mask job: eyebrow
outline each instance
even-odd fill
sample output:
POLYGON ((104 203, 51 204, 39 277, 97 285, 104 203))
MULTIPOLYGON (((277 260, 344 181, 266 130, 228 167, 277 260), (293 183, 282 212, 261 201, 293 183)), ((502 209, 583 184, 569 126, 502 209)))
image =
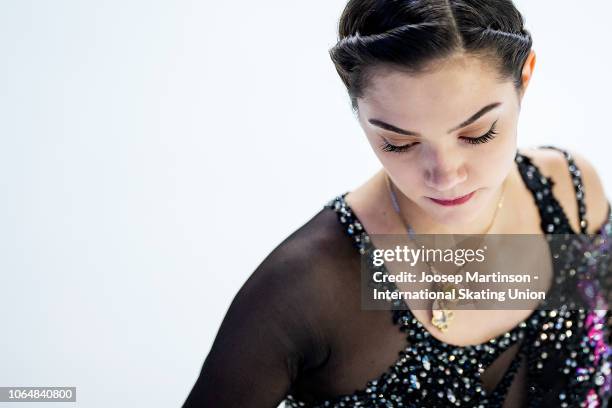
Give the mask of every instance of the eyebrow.
MULTIPOLYGON (((482 116, 501 105, 501 102, 495 102, 485 106, 466 120, 455 127, 446 132, 449 133, 467 126, 479 119, 482 116)), ((368 122, 371 124, 389 131, 409 136, 419 136, 421 135, 417 132, 409 130, 405 130, 392 125, 377 119, 368 119, 368 122)))

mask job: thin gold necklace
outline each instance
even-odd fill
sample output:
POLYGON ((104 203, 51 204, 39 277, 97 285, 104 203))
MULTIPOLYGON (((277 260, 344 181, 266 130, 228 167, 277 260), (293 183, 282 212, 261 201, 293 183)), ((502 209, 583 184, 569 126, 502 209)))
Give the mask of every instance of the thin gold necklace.
MULTIPOLYGON (((454 311, 449 307, 449 303, 457 303, 455 302, 450 302, 444 299, 435 299, 432 305, 432 314, 431 323, 442 332, 447 331, 450 324, 454 317, 454 311)), ((385 173, 386 185, 389 192, 394 209, 407 231, 408 236, 410 240, 414 241, 415 232, 411 225, 406 221, 402 214, 398 199, 392 187, 392 183, 387 173, 385 173)), ((503 183, 502 188, 502 193, 496 207, 492 219, 487 228, 481 235, 488 234, 492 227, 495 221, 500 208, 503 206, 503 201, 507 182, 507 178, 503 183)), ((442 286, 434 282, 435 289, 440 289, 444 292, 453 290, 456 286, 452 284, 446 284, 442 286)), ((430 271, 433 274, 438 274, 437 270, 430 262, 426 261, 430 271)), ((455 274, 459 273, 466 265, 465 264, 455 271, 455 274)))

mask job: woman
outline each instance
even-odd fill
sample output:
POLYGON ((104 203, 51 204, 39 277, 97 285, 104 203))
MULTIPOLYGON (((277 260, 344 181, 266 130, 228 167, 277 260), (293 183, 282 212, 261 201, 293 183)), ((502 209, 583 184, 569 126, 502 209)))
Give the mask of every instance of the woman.
MULTIPOLYGON (((229 309, 185 407, 275 407, 284 400, 287 407, 409 407, 436 406, 555 407, 606 406, 610 397, 609 314, 582 310, 525 311, 495 310, 493 319, 482 319, 478 311, 458 310, 446 331, 434 323, 433 310, 362 310, 360 300, 360 255, 371 251, 370 234, 406 234, 406 228, 420 234, 539 234, 554 233, 612 235, 611 209, 596 171, 584 158, 561 148, 516 149, 517 124, 522 100, 534 70, 536 58, 523 19, 510 0, 399 0, 350 0, 340 18, 338 43, 330 50, 331 57, 348 93, 365 134, 383 168, 356 190, 338 196, 273 251, 244 284, 229 309)), ((571 281, 586 272, 579 270, 555 272, 571 281)), ((591 256, 603 260, 609 252, 609 245, 591 256)))

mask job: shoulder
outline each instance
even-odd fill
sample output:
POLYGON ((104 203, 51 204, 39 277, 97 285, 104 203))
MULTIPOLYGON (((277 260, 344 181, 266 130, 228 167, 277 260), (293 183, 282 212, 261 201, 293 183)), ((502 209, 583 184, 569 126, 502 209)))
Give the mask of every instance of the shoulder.
MULTIPOLYGON (((355 251, 339 225, 336 214, 332 209, 324 208, 293 232, 272 250, 248 277, 234 297, 221 327, 219 336, 232 344, 248 333, 266 350, 272 349, 284 355, 291 363, 293 380, 297 374, 297 370, 317 367, 325 362, 329 352, 330 328, 337 324, 337 311, 339 307, 336 296, 342 288, 342 275, 348 276, 346 263, 351 250, 355 251)), ((251 351, 241 350, 245 358, 257 358, 250 355, 251 351)))
POLYGON ((354 282, 355 267, 359 271, 360 259, 348 236, 342 228, 333 209, 323 208, 291 233, 267 255, 251 274, 237 295, 242 300, 272 311, 278 319, 295 319, 295 323, 286 323, 290 325, 299 324, 303 326, 312 324, 315 331, 327 318, 337 302, 335 296, 344 291, 354 282))
MULTIPOLYGON (((554 183, 553 192, 566 214, 574 231, 579 231, 578 204, 574 187, 566 158, 562 152, 554 149, 531 147, 519 149, 519 152, 531 158, 533 162, 545 176, 552 178, 554 183)), ((560 147, 571 155, 582 179, 585 205, 586 209, 586 219, 588 223, 588 233, 595 233, 608 219, 608 200, 600 177, 595 167, 585 156, 574 150, 560 147)))
POLYGON ((356 251, 338 220, 337 213, 330 208, 323 208, 303 224, 287 236, 281 243, 276 246, 262 262, 254 273, 272 275, 268 278, 298 280, 332 278, 324 275, 329 267, 355 257, 356 251))
POLYGON ((205 361, 194 392, 190 396, 189 406, 201 404, 208 406, 251 406, 255 400, 263 406, 276 406, 289 387, 300 378, 302 373, 321 367, 329 360, 332 330, 339 325, 335 309, 338 303, 326 284, 332 281, 335 251, 342 251, 344 242, 337 233, 338 225, 335 211, 324 208, 280 243, 261 263, 243 284, 234 297, 224 317, 210 351, 205 361), (217 393, 218 389, 228 389, 232 387, 236 389, 237 393, 217 393))

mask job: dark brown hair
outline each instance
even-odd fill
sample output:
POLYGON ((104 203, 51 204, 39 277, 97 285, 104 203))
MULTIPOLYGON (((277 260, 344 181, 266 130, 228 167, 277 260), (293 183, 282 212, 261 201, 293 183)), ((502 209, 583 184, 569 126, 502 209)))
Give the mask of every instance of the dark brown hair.
POLYGON ((517 90, 522 87, 521 72, 532 45, 531 35, 524 27, 524 19, 511 0, 349 0, 340 18, 338 29, 338 43, 328 51, 336 69, 348 91, 353 109, 357 112, 357 98, 362 97, 374 68, 387 67, 411 73, 423 72, 434 61, 461 52, 485 58, 496 64, 501 80, 512 80, 517 90))

